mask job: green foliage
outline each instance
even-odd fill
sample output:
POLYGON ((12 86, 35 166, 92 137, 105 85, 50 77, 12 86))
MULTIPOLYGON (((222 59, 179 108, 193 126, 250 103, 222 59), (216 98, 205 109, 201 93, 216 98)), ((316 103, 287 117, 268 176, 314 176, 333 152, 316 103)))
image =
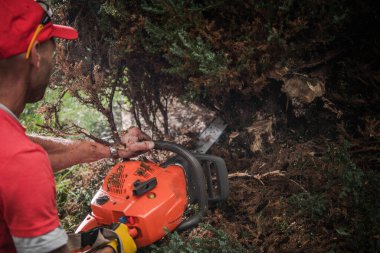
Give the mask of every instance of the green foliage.
POLYGON ((43 121, 43 116, 37 112, 37 109, 41 106, 42 102, 38 102, 40 103, 27 104, 23 112, 20 117, 20 121, 23 126, 27 129, 27 132, 32 133, 36 133, 40 132, 41 128, 37 126, 42 125, 43 121))
MULTIPOLYGON (((61 108, 57 115, 63 123, 70 124, 70 122, 82 127, 94 135, 103 137, 110 135, 110 131, 105 119, 98 111, 93 108, 90 108, 82 104, 68 93, 66 93, 61 99, 61 108)), ((20 122, 24 125, 29 133, 38 133, 42 134, 45 132, 37 125, 43 125, 44 121, 44 111, 39 111, 43 107, 49 104, 54 104, 58 101, 60 92, 59 91, 48 88, 42 101, 31 104, 27 104, 20 118, 20 122)), ((117 115, 120 115, 120 109, 117 103, 125 102, 126 104, 125 98, 121 96, 120 91, 115 94, 114 107, 117 115)), ((116 118, 118 124, 120 124, 120 116, 116 118)))
POLYGON ((114 30, 109 28, 116 26, 114 25, 120 22, 126 22, 127 14, 125 11, 126 7, 123 1, 116 1, 114 2, 96 2, 96 4, 91 6, 92 10, 97 11, 97 19, 100 30, 105 34, 107 34, 107 38, 105 40, 112 45, 113 44, 117 43, 118 38, 120 34, 114 30))
POLYGON ((342 183, 341 191, 339 195, 341 199, 345 198, 349 198, 352 200, 352 204, 357 205, 360 201, 362 191, 363 193, 364 179, 365 173, 360 169, 352 162, 348 152, 349 145, 350 144, 346 142, 340 147, 330 153, 328 158, 325 162, 333 162, 336 166, 332 171, 332 173, 329 178, 330 182, 328 183, 331 184, 336 183, 337 180, 342 183))
POLYGON ((313 220, 316 220, 321 218, 325 215, 327 210, 324 198, 325 197, 321 194, 312 194, 304 192, 297 194, 293 195, 289 198, 289 202, 293 207, 296 210, 301 210, 307 216, 313 220))
MULTIPOLYGON (((195 40, 191 40, 187 34, 186 35, 183 31, 178 33, 181 45, 174 43, 170 46, 169 51, 172 55, 178 57, 177 59, 172 59, 168 57, 168 61, 174 65, 180 65, 174 63, 178 63, 179 59, 189 58, 192 61, 198 66, 198 71, 203 74, 217 74, 221 71, 226 69, 225 63, 221 52, 217 54, 212 51, 211 46, 203 41, 201 37, 197 37, 195 40)), ((182 65, 178 71, 178 66, 173 68, 166 69, 167 73, 177 74, 181 74, 186 72, 186 66, 182 65)))
POLYGON ((95 189, 93 189, 88 185, 84 186, 82 183, 82 180, 77 180, 81 178, 80 174, 87 170, 89 168, 84 165, 77 165, 65 170, 59 172, 55 174, 56 187, 57 195, 57 205, 59 213, 61 219, 61 223, 67 231, 74 231, 78 226, 84 217, 90 212, 90 208, 91 200, 95 192, 95 189))
POLYGON ((237 242, 228 236, 224 231, 213 228, 211 225, 205 224, 201 224, 199 229, 195 230, 202 232, 198 235, 194 236, 190 236, 186 239, 182 236, 175 232, 169 234, 163 243, 159 245, 152 245, 148 247, 141 250, 141 252, 164 253, 213 253, 211 252, 220 253, 243 253, 254 252, 253 249, 249 250, 245 249, 237 242))
POLYGON ((318 224, 326 224, 333 227, 337 236, 344 240, 348 248, 354 249, 354 252, 377 252, 380 248, 380 227, 375 224, 380 224, 380 201, 378 197, 380 193, 379 187, 380 183, 380 174, 373 170, 364 170, 359 168, 352 160, 350 156, 349 149, 350 145, 347 142, 338 147, 333 147, 321 158, 312 162, 302 162, 298 164, 302 170, 307 170, 301 165, 308 164, 308 170, 317 170, 321 178, 320 185, 313 187, 310 193, 301 193, 293 195, 287 200, 293 209, 298 210, 318 224))
POLYGON ((57 195, 57 205, 59 210, 61 210, 70 197, 74 196, 74 194, 71 187, 72 187, 71 179, 70 179, 76 170, 76 168, 74 167, 69 169, 59 172, 55 174, 56 187, 57 195))
POLYGON ((211 8, 220 4, 209 4, 206 6, 200 6, 187 1, 173 1, 169 0, 152 3, 151 5, 145 2, 142 9, 152 13, 158 14, 161 18, 153 20, 147 19, 145 23, 145 27, 148 37, 143 39, 145 48, 148 52, 157 53, 162 52, 170 67, 162 69, 164 72, 186 78, 191 75, 199 74, 206 75, 216 75, 226 68, 228 62, 223 55, 223 51, 216 52, 212 45, 199 36, 191 36, 190 31, 201 25, 202 19, 202 11, 211 8))
POLYGON ((101 113, 95 109, 84 105, 80 103, 77 99, 73 97, 67 92, 62 99, 61 108, 59 115, 60 119, 64 124, 68 124, 73 123, 85 129, 96 136, 103 137, 110 135, 110 130, 105 118, 101 113))
POLYGON ((294 231, 289 223, 286 219, 287 218, 283 218, 281 219, 277 219, 274 221, 275 227, 276 225, 277 230, 281 231, 284 235, 288 236, 294 231))
POLYGON ((196 1, 172 0, 146 1, 141 5, 145 18, 144 29, 139 36, 145 51, 153 55, 158 55, 165 60, 161 64, 161 71, 175 77, 179 77, 185 84, 186 88, 181 95, 191 100, 206 100, 215 99, 219 107, 222 102, 219 95, 224 95, 231 90, 239 92, 245 87, 253 86, 256 80, 266 73, 272 70, 276 64, 291 67, 293 60, 301 63, 315 53, 320 54, 321 47, 334 42, 338 31, 346 24, 350 13, 347 0, 331 1, 318 1, 308 0, 301 3, 293 0, 281 1, 204 1, 200 3, 196 1))
POLYGON ((101 5, 99 10, 98 13, 100 16, 104 15, 108 15, 114 17, 114 18, 118 18, 122 17, 122 15, 117 7, 118 6, 115 6, 106 2, 101 5))
POLYGON ((43 99, 40 101, 36 103, 27 104, 20 117, 20 119, 21 123, 25 126, 28 133, 42 133, 42 129, 37 125, 43 125, 44 120, 44 116, 42 112, 39 112, 39 110, 44 104, 49 103, 50 103, 57 100, 58 94, 56 91, 49 88, 47 88, 43 99))
POLYGON ((353 162, 350 157, 348 150, 350 146, 347 142, 340 147, 331 151, 328 161, 334 166, 328 178, 330 185, 341 185, 340 193, 334 205, 341 208, 343 210, 347 210, 348 215, 342 215, 339 220, 334 220, 337 233, 345 238, 355 249, 355 251, 360 252, 366 251, 371 252, 377 252, 380 248, 380 227, 374 224, 380 224, 380 202, 378 198, 380 191, 378 186, 380 185, 380 174, 372 170, 363 170, 357 167, 353 162))
MULTIPOLYGON (((322 61, 335 47, 335 41, 346 39, 347 25, 354 10, 347 0, 330 1, 324 0, 308 0, 301 2, 292 0, 280 1, 269 0, 245 1, 207 0, 203 1, 171 0, 155 1, 151 0, 137 1, 56 1, 54 3, 60 7, 64 6, 61 17, 77 24, 81 34, 79 43, 70 47, 69 68, 77 63, 75 71, 65 72, 72 79, 78 79, 74 87, 79 90, 96 89, 98 96, 106 95, 105 88, 116 84, 132 103, 132 111, 150 125, 156 124, 148 121, 161 107, 158 96, 176 96, 187 100, 205 103, 209 107, 227 111, 235 101, 245 97, 251 98, 269 82, 278 69, 286 69, 294 71, 308 63, 322 61), (128 84, 123 83, 122 70, 128 68, 128 84), (84 85, 84 81, 90 82, 84 85)), ((233 109, 231 114, 239 113, 233 109)), ((63 86, 67 87, 64 81, 63 86)))

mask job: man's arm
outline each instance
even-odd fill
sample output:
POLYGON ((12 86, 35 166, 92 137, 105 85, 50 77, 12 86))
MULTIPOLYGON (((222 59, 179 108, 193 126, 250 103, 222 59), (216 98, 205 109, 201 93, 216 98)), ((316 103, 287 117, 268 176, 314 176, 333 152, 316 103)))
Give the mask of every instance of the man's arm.
POLYGON ((109 147, 103 145, 89 140, 68 140, 60 138, 49 137, 29 135, 29 137, 34 143, 38 144, 43 147, 48 154, 50 162, 52 167, 55 172, 69 167, 78 164, 82 163, 86 163, 96 161, 105 158, 111 158, 109 147))
MULTIPOLYGON (((55 172, 77 164, 93 162, 102 159, 111 157, 111 155, 109 147, 99 143, 89 140, 68 140, 60 138, 38 136, 34 135, 29 135, 29 137, 33 142, 38 144, 44 148, 48 154, 51 165, 55 172)), ((127 147, 118 150, 119 157, 124 158, 129 158, 139 153, 147 151, 153 148, 154 144, 147 135, 142 132, 137 128, 133 127, 128 130, 122 137, 122 141, 127 147)))

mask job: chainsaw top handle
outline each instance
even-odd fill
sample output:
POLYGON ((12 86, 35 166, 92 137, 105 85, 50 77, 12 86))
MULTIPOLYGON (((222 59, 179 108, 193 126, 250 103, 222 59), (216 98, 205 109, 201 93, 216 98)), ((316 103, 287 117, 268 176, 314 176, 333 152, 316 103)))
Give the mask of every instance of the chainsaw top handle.
POLYGON ((202 167, 198 160, 189 151, 182 147, 176 144, 170 142, 160 141, 154 141, 155 145, 154 149, 161 150, 170 151, 178 155, 189 163, 190 170, 187 172, 192 174, 191 177, 196 180, 192 180, 192 185, 188 182, 187 188, 189 192, 190 186, 196 194, 197 203, 199 207, 199 211, 198 211, 192 216, 183 221, 177 228, 177 230, 185 230, 190 228, 198 224, 205 213, 207 209, 208 201, 208 194, 206 189, 207 183, 203 171, 202 167))

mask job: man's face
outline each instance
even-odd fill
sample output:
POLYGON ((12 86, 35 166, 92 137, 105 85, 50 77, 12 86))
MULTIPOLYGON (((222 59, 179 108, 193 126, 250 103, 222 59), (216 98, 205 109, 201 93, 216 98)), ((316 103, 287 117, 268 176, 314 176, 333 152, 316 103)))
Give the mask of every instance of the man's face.
POLYGON ((37 102, 43 98, 45 91, 49 83, 50 77, 52 71, 53 65, 53 56, 55 48, 55 44, 52 38, 47 41, 40 44, 37 49, 40 56, 40 64, 38 68, 34 67, 32 68, 31 73, 28 92, 26 102, 29 103, 37 102))

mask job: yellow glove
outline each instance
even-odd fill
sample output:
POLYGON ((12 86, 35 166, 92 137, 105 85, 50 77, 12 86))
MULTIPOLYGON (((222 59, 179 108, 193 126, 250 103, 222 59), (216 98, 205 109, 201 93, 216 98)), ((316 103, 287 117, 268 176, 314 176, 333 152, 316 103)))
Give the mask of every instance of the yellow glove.
POLYGON ((115 229, 113 229, 116 234, 118 235, 119 239, 120 240, 115 239, 106 244, 109 246, 113 248, 116 253, 134 253, 137 251, 137 247, 133 239, 130 235, 128 231, 128 227, 120 222, 115 229))

